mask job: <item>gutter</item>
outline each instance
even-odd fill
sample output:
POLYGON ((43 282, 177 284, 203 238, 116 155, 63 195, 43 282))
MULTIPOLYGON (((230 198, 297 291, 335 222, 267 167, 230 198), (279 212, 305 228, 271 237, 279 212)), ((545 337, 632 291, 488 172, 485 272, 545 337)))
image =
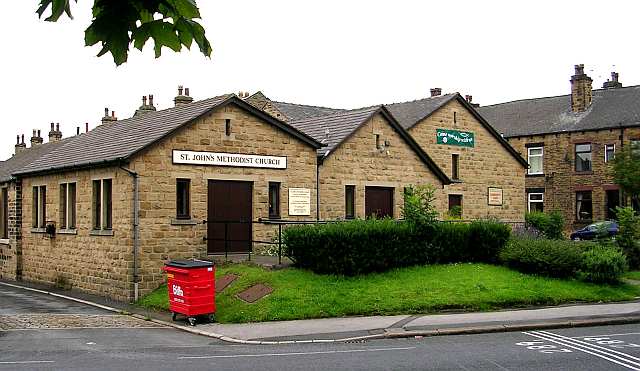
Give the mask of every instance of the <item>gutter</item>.
POLYGON ((138 258, 139 250, 139 175, 135 172, 120 165, 120 169, 121 169, 130 175, 133 179, 133 191, 134 195, 133 202, 133 216, 132 220, 133 242, 133 266, 134 301, 137 301, 139 297, 139 277, 138 273, 139 257, 138 258))

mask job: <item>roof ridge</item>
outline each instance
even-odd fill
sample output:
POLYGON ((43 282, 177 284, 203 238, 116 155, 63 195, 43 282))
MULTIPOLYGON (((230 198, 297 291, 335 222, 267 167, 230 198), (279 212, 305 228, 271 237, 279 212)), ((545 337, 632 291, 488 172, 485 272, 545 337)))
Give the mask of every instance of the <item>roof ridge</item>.
POLYGON ((416 102, 425 100, 429 100, 459 94, 459 92, 455 92, 453 93, 443 94, 441 95, 428 97, 420 98, 408 101, 399 102, 387 103, 386 103, 382 105, 389 106, 399 104, 413 103, 416 102))
POLYGON ((320 108, 324 109, 341 110, 339 111, 348 110, 343 108, 338 108, 323 106, 312 105, 296 103, 287 102, 272 100, 270 99, 271 102, 276 103, 287 104, 297 106, 320 108))
POLYGON ((374 105, 370 106, 352 109, 344 109, 340 111, 324 115, 311 117, 306 118, 298 120, 293 120, 290 122, 295 123, 310 122, 312 121, 321 120, 334 117, 339 117, 347 114, 354 113, 358 111, 365 111, 373 109, 379 109, 384 105, 374 105))

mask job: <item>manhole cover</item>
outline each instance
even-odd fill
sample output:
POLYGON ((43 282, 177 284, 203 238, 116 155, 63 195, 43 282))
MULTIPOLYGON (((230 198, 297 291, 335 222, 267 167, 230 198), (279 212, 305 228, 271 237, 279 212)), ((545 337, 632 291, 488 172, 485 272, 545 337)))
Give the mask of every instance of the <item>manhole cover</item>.
POLYGON ((239 276, 234 274, 228 274, 221 277, 217 278, 215 283, 216 291, 217 293, 221 292, 229 286, 232 282, 236 280, 239 276))
POLYGON ((265 296, 273 292, 273 288, 270 287, 263 284, 257 284, 249 288, 238 294, 237 295, 238 298, 246 302, 251 303, 255 302, 265 296))

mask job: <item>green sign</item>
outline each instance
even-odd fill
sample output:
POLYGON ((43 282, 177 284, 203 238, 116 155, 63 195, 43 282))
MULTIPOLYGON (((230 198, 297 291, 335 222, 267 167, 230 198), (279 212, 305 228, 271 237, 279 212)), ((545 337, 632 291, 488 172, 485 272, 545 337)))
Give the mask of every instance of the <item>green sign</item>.
POLYGON ((437 144, 443 144, 456 146, 473 147, 475 142, 473 133, 454 130, 442 129, 436 129, 437 140, 437 144))

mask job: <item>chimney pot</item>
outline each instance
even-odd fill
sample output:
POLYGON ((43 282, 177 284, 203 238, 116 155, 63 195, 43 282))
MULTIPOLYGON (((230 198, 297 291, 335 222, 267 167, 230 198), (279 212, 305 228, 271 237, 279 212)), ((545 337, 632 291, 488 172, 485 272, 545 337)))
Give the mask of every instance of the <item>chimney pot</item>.
POLYGON ((111 111, 111 117, 114 118, 115 118, 115 111, 111 111))
MULTIPOLYGON (((20 135, 17 135, 17 142, 15 146, 15 154, 19 153, 25 150, 26 149, 26 145, 24 143, 24 139, 23 139, 21 144, 20 139, 20 135)), ((24 138, 24 134, 22 137, 24 138)))
POLYGON ((80 135, 80 126, 77 126, 77 130, 76 135, 80 135))
POLYGON ((85 124, 85 132, 88 133, 89 129, 89 125, 87 121, 85 124))
POLYGON ((191 103, 193 100, 193 98, 189 97, 189 88, 184 88, 184 90, 181 90, 183 86, 180 86, 179 93, 179 95, 174 98, 174 106, 177 106, 191 103), (184 91, 184 96, 183 94, 184 91))
POLYGON ((180 85, 178 87, 178 95, 183 95, 183 87, 184 86, 180 85))
POLYGON ((17 135, 17 143, 15 144, 20 144, 20 135, 17 135))
POLYGON ((60 124, 58 123, 56 123, 56 131, 60 131, 59 128, 60 128, 60 124))
POLYGON ((432 88, 430 89, 431 97, 440 96, 442 91, 442 89, 440 88, 432 88))
POLYGON ((186 96, 190 96, 189 89, 190 88, 185 88, 185 94, 186 96))
POLYGON ((50 124, 51 128, 51 131, 55 130, 54 129, 54 124, 52 121, 50 124))
POLYGON ((149 96, 149 105, 151 106, 155 105, 153 103, 153 96, 151 93, 149 96))
POLYGON ((142 98, 142 105, 145 106, 147 105, 147 98, 148 97, 144 96, 142 98))
POLYGON ((21 143, 24 144, 25 143, 24 140, 24 134, 22 134, 21 137, 21 143))
POLYGON ((105 115, 104 115, 105 117, 108 116, 109 109, 107 108, 109 107, 105 107, 104 109, 105 115))
POLYGON ((41 137, 41 130, 37 130, 37 134, 39 134, 36 136, 41 137))

